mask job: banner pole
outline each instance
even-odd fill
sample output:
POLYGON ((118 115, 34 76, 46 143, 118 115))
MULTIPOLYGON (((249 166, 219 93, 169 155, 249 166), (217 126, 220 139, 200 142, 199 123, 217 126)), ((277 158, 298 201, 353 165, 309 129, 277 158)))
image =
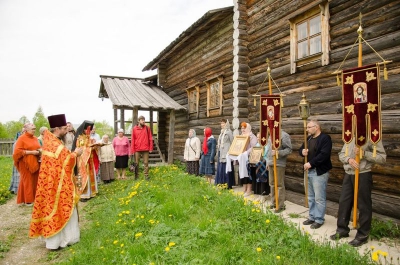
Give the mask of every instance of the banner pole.
MULTIPOLYGON (((353 217, 353 228, 357 228, 357 223, 358 203, 358 197, 359 177, 359 168, 356 168, 355 171, 354 193, 353 217)), ((358 67, 362 67, 362 35, 363 31, 361 23, 362 16, 361 12, 359 16, 360 20, 360 25, 357 31, 358 35, 359 44, 358 45, 358 67)), ((356 154, 356 155, 355 159, 358 165, 360 164, 361 150, 356 154)), ((355 143, 357 143, 357 141, 355 138, 355 143)), ((360 148, 361 149, 360 147, 356 147, 356 148, 360 148)))

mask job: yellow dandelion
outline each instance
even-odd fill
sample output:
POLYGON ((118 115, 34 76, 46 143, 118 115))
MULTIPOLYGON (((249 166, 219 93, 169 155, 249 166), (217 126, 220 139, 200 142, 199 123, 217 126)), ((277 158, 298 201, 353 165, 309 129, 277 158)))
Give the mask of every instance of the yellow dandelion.
POLYGON ((135 234, 135 238, 141 237, 142 235, 142 233, 140 232, 135 234))
POLYGON ((169 247, 175 246, 177 244, 173 242, 169 242, 168 246, 169 244, 169 247))
POLYGON ((279 260, 280 260, 281 257, 280 256, 276 256, 276 259, 279 260))
POLYGON ((170 247, 165 247, 165 251, 167 252, 170 251, 170 247))
POLYGON ((133 223, 136 221, 133 219, 130 221, 133 223))
POLYGON ((104 249, 104 246, 101 246, 100 249, 104 249))
POLYGON ((144 215, 141 215, 140 218, 143 219, 144 219, 144 215))
POLYGON ((124 254, 124 250, 123 250, 119 253, 124 254))
POLYGON ((370 246, 370 249, 373 250, 376 248, 374 246, 370 246))
POLYGON ((261 252, 263 250, 259 247, 258 246, 256 250, 258 251, 256 252, 261 252))
POLYGON ((260 209, 256 209, 256 212, 259 213, 261 212, 260 209))
POLYGON ((372 260, 377 261, 378 261, 379 258, 378 253, 379 252, 373 252, 372 255, 372 260))
POLYGON ((123 242, 120 246, 121 248, 125 246, 124 245, 123 242))
POLYGON ((130 214, 130 211, 126 211, 126 214, 130 214))
POLYGON ((253 207, 252 212, 255 212, 255 209, 253 207))
POLYGON ((265 222, 267 223, 265 224, 269 224, 270 222, 270 220, 268 218, 265 222))
POLYGON ((174 215, 171 214, 167 216, 171 217, 174 215))
POLYGON ((385 257, 389 254, 388 253, 383 251, 381 251, 380 254, 385 257))
POLYGON ((118 216, 122 216, 121 212, 119 215, 118 213, 118 216))
POLYGON ((118 242, 118 240, 116 240, 112 243, 115 244, 119 243, 118 242))

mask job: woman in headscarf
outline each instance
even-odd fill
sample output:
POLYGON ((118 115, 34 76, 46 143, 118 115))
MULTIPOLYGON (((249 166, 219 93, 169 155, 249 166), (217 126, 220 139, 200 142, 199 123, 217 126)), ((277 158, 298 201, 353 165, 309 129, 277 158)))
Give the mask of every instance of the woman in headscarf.
POLYGON ((211 128, 207 127, 204 130, 204 137, 202 149, 202 156, 200 166, 200 174, 205 176, 209 184, 211 184, 212 176, 213 175, 215 175, 215 166, 214 159, 216 152, 216 141, 213 135, 212 136, 212 132, 211 128))
MULTIPOLYGON (((217 153, 218 162, 217 167, 217 171, 215 180, 215 184, 226 184, 228 189, 231 189, 234 184, 234 172, 232 171, 226 173, 226 157, 233 140, 233 135, 231 130, 229 121, 226 119, 222 119, 220 123, 221 125, 221 132, 218 138, 217 153)), ((233 160, 231 163, 231 168, 233 168, 233 160)))
POLYGON ((196 133, 194 129, 190 129, 188 134, 188 138, 186 139, 184 153, 184 159, 186 163, 186 169, 189 174, 199 175, 199 162, 201 151, 201 144, 199 139, 196 135, 196 133))
MULTIPOLYGON (((256 145, 258 141, 256 136, 252 133, 250 124, 242 121, 241 126, 241 131, 243 136, 249 136, 249 145, 247 146, 246 155, 249 156, 253 147, 256 146, 256 145)), ((254 170, 247 170, 251 173, 247 176, 240 176, 242 184, 243 184, 244 191, 244 197, 251 195, 252 191, 252 179, 256 177, 255 172, 255 167, 254 170)), ((250 168, 249 166, 248 169, 250 168)))

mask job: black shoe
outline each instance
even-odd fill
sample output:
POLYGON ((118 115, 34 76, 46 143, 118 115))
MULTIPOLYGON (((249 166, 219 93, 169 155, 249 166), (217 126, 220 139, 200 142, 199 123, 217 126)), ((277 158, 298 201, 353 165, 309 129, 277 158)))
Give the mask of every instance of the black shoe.
POLYGON ((270 209, 274 209, 276 207, 274 205, 270 205, 269 207, 270 209))
POLYGON ((368 237, 361 239, 360 238, 356 238, 349 242, 349 246, 350 245, 354 247, 358 247, 368 242, 368 237))
POLYGON ((82 202, 86 202, 90 199, 87 199, 81 198, 80 201, 82 202))
POLYGON ((332 240, 338 240, 342 238, 346 238, 350 236, 349 235, 348 233, 346 234, 334 233, 336 234, 331 235, 330 238, 332 240))
POLYGON ((320 224, 316 222, 315 222, 309 227, 312 229, 317 229, 319 228, 324 224, 320 224))
POLYGON ((315 223, 315 221, 313 220, 308 219, 302 223, 304 224, 302 225, 310 225, 315 223))

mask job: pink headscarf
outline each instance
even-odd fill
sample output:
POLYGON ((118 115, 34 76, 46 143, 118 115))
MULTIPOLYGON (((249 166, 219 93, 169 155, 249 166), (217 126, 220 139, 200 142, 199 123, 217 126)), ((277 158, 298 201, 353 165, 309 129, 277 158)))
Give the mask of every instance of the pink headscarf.
POLYGON ((208 138, 212 135, 212 131, 211 128, 207 127, 206 127, 204 131, 204 134, 205 138, 204 136, 202 151, 203 149, 203 154, 207 154, 208 152, 208 148, 207 144, 208 138))

